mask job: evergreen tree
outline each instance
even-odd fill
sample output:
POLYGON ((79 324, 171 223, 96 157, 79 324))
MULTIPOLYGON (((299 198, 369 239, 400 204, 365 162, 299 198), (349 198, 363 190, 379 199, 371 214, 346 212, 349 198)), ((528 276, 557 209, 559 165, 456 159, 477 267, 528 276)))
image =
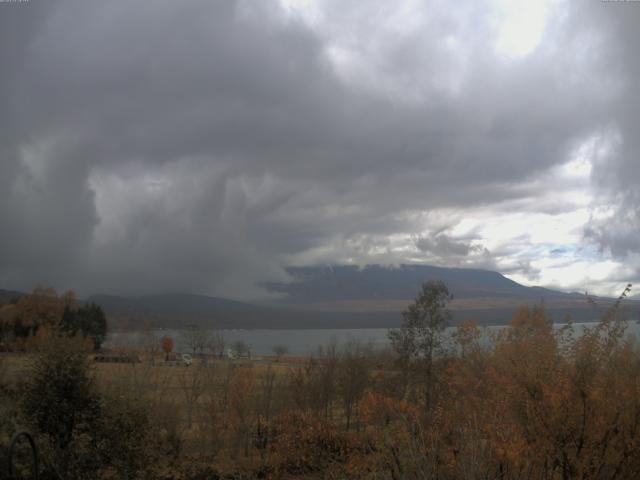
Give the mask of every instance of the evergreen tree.
POLYGON ((60 324, 62 331, 70 336, 74 336, 79 333, 84 337, 90 337, 93 341, 95 350, 99 350, 106 337, 107 329, 106 317, 102 309, 98 304, 90 303, 76 309, 66 306, 63 312, 60 324))

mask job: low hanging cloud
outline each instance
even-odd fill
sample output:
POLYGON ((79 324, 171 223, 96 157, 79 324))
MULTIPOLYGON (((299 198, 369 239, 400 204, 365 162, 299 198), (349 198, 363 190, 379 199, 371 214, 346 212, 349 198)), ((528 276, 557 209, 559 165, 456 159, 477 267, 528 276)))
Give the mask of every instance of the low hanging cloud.
POLYGON ((60 0, 31 2, 0 4, 0 220, 0 287, 29 288, 38 282, 92 292, 137 293, 186 291, 247 298, 267 295, 257 285, 265 281, 286 281, 288 264, 430 262, 489 267, 529 278, 541 269, 540 245, 551 250, 558 234, 530 235, 521 241, 500 231, 499 218, 523 228, 517 213, 564 224, 592 213, 568 241, 602 246, 602 256, 629 260, 640 225, 635 185, 640 178, 637 85, 639 67, 636 53, 638 5, 552 3, 539 41, 507 55, 495 3, 463 1, 454 6, 436 3, 406 8, 375 1, 350 5, 335 1, 307 7, 291 2, 142 2, 60 0), (556 173, 567 165, 590 165, 587 176, 556 173), (445 234, 434 221, 450 225, 445 234), (508 243, 517 243, 520 251, 507 250, 508 243), (585 153, 584 145, 601 145, 585 153))
POLYGON ((473 248, 469 242, 459 241, 452 238, 445 234, 440 234, 432 238, 421 237, 416 240, 416 246, 420 251, 432 253, 438 256, 444 257, 455 256, 467 256, 473 248))
POLYGON ((456 265, 462 261, 471 266, 486 266, 487 262, 491 261, 491 254, 489 250, 473 239, 459 239, 453 238, 445 233, 438 233, 430 237, 418 237, 415 241, 415 245, 420 252, 434 256, 442 261, 446 263, 455 263, 456 265))

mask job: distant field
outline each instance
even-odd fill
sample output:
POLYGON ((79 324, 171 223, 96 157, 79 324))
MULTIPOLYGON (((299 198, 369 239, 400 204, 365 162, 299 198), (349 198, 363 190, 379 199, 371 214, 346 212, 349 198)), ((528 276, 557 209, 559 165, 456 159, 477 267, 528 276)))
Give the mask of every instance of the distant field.
MULTIPOLYGON (((93 362, 94 354, 88 354, 88 358, 92 365, 98 386, 105 389, 138 387, 135 391, 142 398, 149 394, 160 392, 170 398, 175 398, 177 390, 184 389, 186 384, 193 383, 195 377, 199 376, 203 378, 210 375, 219 375, 223 370, 238 368, 252 368, 256 376, 268 370, 280 376, 294 368, 298 368, 306 363, 308 359, 300 357, 285 357, 278 361, 274 356, 267 356, 257 357, 252 360, 241 360, 231 361, 227 359, 211 358, 204 362, 200 358, 193 359, 193 365, 188 367, 180 366, 165 366, 153 365, 151 361, 147 359, 139 363, 105 363, 93 362)), ((0 358, 0 375, 9 383, 16 383, 24 379, 32 363, 34 355, 27 353, 1 353, 0 358)), ((161 361, 162 357, 158 356, 156 361, 161 361)))

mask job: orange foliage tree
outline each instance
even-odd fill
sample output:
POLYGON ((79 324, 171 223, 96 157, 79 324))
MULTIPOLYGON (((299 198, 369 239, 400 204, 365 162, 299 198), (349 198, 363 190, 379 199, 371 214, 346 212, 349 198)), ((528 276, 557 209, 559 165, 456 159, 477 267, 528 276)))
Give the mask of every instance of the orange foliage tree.
POLYGON ((160 340, 160 344, 161 348, 165 353, 165 360, 169 360, 169 354, 173 351, 174 345, 174 341, 172 337, 168 336, 163 336, 160 340))
POLYGON ((15 347, 20 351, 38 344, 34 339, 40 328, 47 330, 58 328, 65 308, 72 308, 76 306, 77 300, 73 292, 69 291, 59 296, 54 288, 36 287, 31 294, 21 296, 13 303, 2 306, 0 313, 0 329, 4 337, 11 337, 15 347))

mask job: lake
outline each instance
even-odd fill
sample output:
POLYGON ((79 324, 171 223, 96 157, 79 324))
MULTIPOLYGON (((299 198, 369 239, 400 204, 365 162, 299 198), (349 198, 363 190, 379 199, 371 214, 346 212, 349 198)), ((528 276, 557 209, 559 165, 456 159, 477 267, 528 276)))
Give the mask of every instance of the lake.
MULTIPOLYGON (((350 341, 354 341, 371 344, 374 348, 381 349, 387 347, 389 343, 387 336, 388 329, 380 328, 371 328, 367 329, 327 329, 239 330, 220 330, 228 347, 237 341, 242 341, 249 346, 253 355, 272 355, 274 345, 286 345, 289 355, 303 356, 315 354, 320 346, 324 346, 334 343, 339 347, 350 341)), ((105 347, 110 348, 139 346, 143 340, 140 333, 132 332, 114 332, 109 334, 105 347)), ((176 344, 174 350, 180 352, 186 352, 190 349, 185 345, 180 330, 154 330, 154 335, 159 338, 164 335, 172 336, 176 344)), ((505 326, 488 326, 480 328, 484 331, 482 342, 487 344, 490 333, 505 328, 505 326)), ((635 322, 630 322, 627 331, 628 333, 640 337, 640 325, 635 322)), ((574 323, 575 331, 579 334, 584 328, 596 326, 597 322, 574 323)), ((456 329, 450 328, 446 330, 450 334, 456 329)), ((555 324, 555 328, 561 328, 563 324, 555 324)))

